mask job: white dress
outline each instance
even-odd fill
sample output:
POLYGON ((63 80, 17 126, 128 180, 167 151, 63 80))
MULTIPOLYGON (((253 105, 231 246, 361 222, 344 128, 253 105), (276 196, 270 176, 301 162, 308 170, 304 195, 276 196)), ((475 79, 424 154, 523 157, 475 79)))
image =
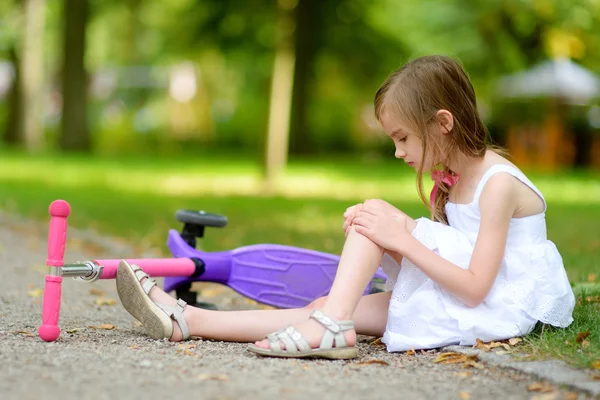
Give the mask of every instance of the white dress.
MULTIPOLYGON (((497 277, 488 295, 478 307, 470 308, 430 279, 408 259, 404 258, 400 265, 386 254, 382 262, 382 267, 387 274, 386 290, 392 290, 388 313, 388 320, 383 340, 389 351, 403 351, 411 349, 436 348, 451 344, 472 345, 478 338, 484 341, 500 340, 527 334, 533 329, 538 321, 558 327, 566 327, 571 323, 575 299, 563 265, 562 259, 555 246, 546 236, 545 211, 545 200, 543 213, 522 218, 513 218, 510 223, 504 257, 497 277)), ((444 258, 464 269, 468 268, 479 228, 480 218, 478 201, 484 186, 491 176, 499 172, 509 173, 531 188, 543 199, 542 194, 521 171, 511 166, 498 164, 486 171, 478 185, 472 202, 468 204, 448 203, 445 208, 450 226, 423 218, 419 219, 412 235, 424 245, 444 258)))

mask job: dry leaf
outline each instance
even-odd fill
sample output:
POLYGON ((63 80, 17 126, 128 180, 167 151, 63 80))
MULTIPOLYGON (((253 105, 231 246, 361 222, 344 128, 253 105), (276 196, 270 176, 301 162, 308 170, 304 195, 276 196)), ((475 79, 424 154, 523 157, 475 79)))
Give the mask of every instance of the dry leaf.
POLYGON ((482 364, 473 360, 466 360, 463 364, 463 368, 473 367, 474 368, 479 369, 483 369, 484 367, 482 364))
POLYGON ((414 349, 415 348, 411 348, 411 349, 406 351, 406 355, 411 356, 417 355, 416 354, 416 353, 414 349))
POLYGON ((576 338, 576 342, 580 344, 582 343, 584 339, 585 339, 589 336, 590 332, 591 331, 584 331, 586 332, 582 332, 578 333, 577 337, 576 338))
POLYGON ((198 379, 203 380, 208 380, 225 381, 229 380, 228 376, 223 374, 214 375, 204 374, 200 374, 199 376, 198 374, 198 379))
POLYGON ((591 273, 589 274, 588 274, 587 278, 588 282, 592 283, 595 282, 597 277, 596 274, 592 273, 591 273))
POLYGON ((600 382, 600 375, 592 375, 592 380, 599 380, 600 382))
POLYGON ((555 388, 551 385, 548 383, 541 382, 537 382, 527 386, 527 390, 530 391, 534 391, 544 393, 554 392, 555 388))
POLYGON ((459 372, 454 374, 454 376, 465 378, 471 376, 472 374, 472 372, 468 372, 464 371, 466 372, 459 372))
POLYGON ((196 354, 192 351, 188 350, 184 350, 183 353, 185 355, 191 356, 195 356, 196 354))
POLYGON ((564 395, 564 400, 577 400, 579 396, 580 395, 576 392, 565 392, 564 395))
POLYGON ((462 391, 460 392, 459 393, 459 398, 462 400, 469 400, 470 398, 470 394, 468 392, 462 391))
POLYGON ((530 400, 554 400, 558 397, 559 393, 560 392, 551 392, 549 393, 538 394, 533 396, 532 396, 530 400))
POLYGON ((369 343, 370 345, 379 346, 385 346, 384 342, 383 344, 382 341, 382 337, 380 337, 374 340, 369 343))
POLYGON ((519 343, 524 339, 516 337, 518 338, 513 338, 509 339, 509 344, 512 346, 514 346, 519 343))
POLYGON ((590 346, 590 342, 587 340, 583 340, 581 343, 581 347, 584 348, 586 348, 590 346))
POLYGON ((17 330, 10 333, 15 334, 17 334, 25 336, 29 336, 32 337, 36 335, 28 331, 24 330, 17 330))
POLYGON ((91 288, 89 292, 91 295, 98 296, 104 296, 105 294, 105 292, 99 289, 93 288, 91 288))
POLYGON ((136 350, 140 348, 138 345, 135 344, 131 346, 128 348, 136 350))
POLYGON ((72 334, 85 329, 86 328, 69 328, 71 329, 66 329, 65 332, 71 334, 72 334))
POLYGON ((447 364, 451 364, 463 362, 470 360, 477 361, 478 357, 476 354, 472 355, 468 355, 460 353, 454 352, 447 352, 443 353, 440 353, 433 363, 447 364))
POLYGON ((89 326, 89 328, 100 330, 111 330, 115 329, 115 326, 111 324, 101 324, 97 326, 89 326))
POLYGON ((382 360, 370 360, 366 361, 357 363, 353 363, 353 365, 358 366, 362 366, 376 364, 384 365, 389 366, 389 363, 386 362, 382 360))
POLYGON ((592 368, 598 370, 600 370, 600 359, 593 361, 592 364, 592 368))
POLYGON ((28 291, 28 295, 35 298, 39 297, 43 295, 43 289, 39 288, 36 288, 28 291))
POLYGON ((107 305, 108 306, 117 304, 115 299, 107 298, 98 298, 95 303, 99 306, 103 306, 107 305))

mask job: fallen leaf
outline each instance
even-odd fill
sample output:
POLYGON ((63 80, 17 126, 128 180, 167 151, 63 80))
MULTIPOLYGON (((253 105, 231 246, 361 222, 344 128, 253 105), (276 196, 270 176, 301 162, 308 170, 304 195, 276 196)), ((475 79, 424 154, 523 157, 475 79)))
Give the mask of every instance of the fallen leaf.
POLYGON ((584 348, 586 348, 590 346, 590 342, 587 340, 583 340, 581 343, 581 347, 584 348))
POLYGON ((389 363, 386 362, 382 360, 370 360, 366 361, 357 363, 353 363, 353 365, 358 366, 362 366, 376 364, 384 365, 389 366, 389 363))
POLYGON ((513 338, 509 339, 509 344, 512 346, 514 346, 519 343, 524 339, 516 337, 518 338, 513 338))
POLYGON ((215 375, 204 374, 200 374, 199 376, 198 374, 198 379, 203 380, 208 380, 225 381, 229 380, 228 376, 226 375, 221 374, 215 375))
POLYGON ((466 360, 463 364, 463 368, 473 367, 474 368, 479 369, 483 369, 484 368, 483 364, 473 360, 466 360))
POLYGON ((72 334, 85 329, 86 328, 69 328, 71 329, 66 329, 65 332, 71 334, 72 334))
POLYGON ((592 364, 592 368, 598 370, 600 370, 600 359, 593 361, 592 364))
POLYGON ((97 326, 89 326, 89 328, 100 330, 111 330, 115 329, 115 326, 111 324, 101 324, 97 326))
POLYGON ((600 375, 592 375, 592 380, 600 380, 600 375))
POLYGON ((406 351, 406 355, 411 356, 417 355, 416 354, 416 353, 414 349, 415 348, 411 348, 411 349, 406 351))
POLYGON ((188 350, 184 350, 183 353, 185 355, 191 356, 195 356, 196 354, 192 351, 188 350))
POLYGON ((384 342, 383 344, 382 341, 382 337, 380 337, 370 342, 369 344, 375 346, 385 346, 384 342))
POLYGON ((587 331, 583 332, 579 332, 577 335, 577 339, 575 339, 576 342, 580 344, 584 341, 583 340, 589 336, 590 336, 590 331, 587 331))
POLYGON ((558 396, 559 393, 557 392, 551 392, 549 393, 538 394, 533 396, 532 396, 530 400, 555 400, 558 396))
POLYGON ((108 306, 117 304, 115 299, 107 298, 101 298, 103 297, 96 299, 96 305, 100 306, 104 306, 106 305, 108 306))
POLYGON ((587 278, 588 282, 592 283, 595 282, 597 277, 596 274, 592 273, 591 273, 589 274, 588 274, 587 278))
POLYGON ((534 391, 544 393, 554 392, 555 388, 551 385, 548 383, 541 382, 537 382, 527 386, 527 390, 530 391, 534 391))
POLYGON ((460 353, 454 352, 446 352, 438 355, 433 362, 443 364, 450 364, 466 362, 467 360, 478 361, 478 357, 476 354, 472 355, 468 355, 460 353))
POLYGON ((140 348, 138 345, 135 344, 131 346, 128 348, 136 350, 140 348))
POLYGON ((39 288, 35 288, 37 289, 30 290, 28 291, 28 295, 35 298, 39 297, 43 295, 43 289, 39 288))
POLYGON ((469 400, 470 398, 470 394, 468 392, 462 391, 460 392, 459 393, 459 398, 462 400, 469 400))
POLYGON ((565 392, 564 395, 564 400, 577 400, 579 396, 580 395, 576 392, 565 392))
POLYGON ((17 330, 10 333, 14 334, 18 334, 20 335, 32 337, 36 335, 28 331, 24 330, 17 330))
POLYGON ((95 288, 91 288, 89 292, 91 295, 98 296, 104 296, 105 294, 105 292, 99 289, 95 288))
POLYGON ((471 376, 472 374, 472 372, 468 372, 464 371, 466 372, 459 372, 454 374, 454 376, 465 378, 471 376))

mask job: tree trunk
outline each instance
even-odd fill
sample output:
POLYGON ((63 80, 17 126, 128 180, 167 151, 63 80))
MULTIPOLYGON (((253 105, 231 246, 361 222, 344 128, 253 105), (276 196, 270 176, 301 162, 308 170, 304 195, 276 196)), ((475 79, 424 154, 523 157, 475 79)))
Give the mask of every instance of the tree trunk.
POLYGON ((44 93, 44 72, 43 55, 45 0, 24 0, 24 9, 23 38, 21 51, 20 76, 21 91, 20 96, 20 122, 19 126, 22 130, 26 148, 31 151, 39 150, 43 145, 43 119, 44 93))
POLYGON ((79 150, 88 151, 92 148, 87 123, 87 74, 85 68, 85 39, 88 14, 88 0, 65 0, 64 58, 62 83, 63 91, 62 128, 59 144, 62 150, 79 150))
POLYGON ((295 11, 296 26, 295 47, 296 56, 292 104, 292 112, 290 132, 290 147, 289 152, 295 154, 309 153, 314 148, 313 141, 308 122, 308 109, 310 84, 313 76, 313 70, 314 60, 318 47, 320 33, 321 21, 319 17, 321 13, 322 1, 312 1, 299 1, 295 11))
POLYGON ((264 165, 264 184, 266 193, 273 193, 277 180, 287 161, 290 121, 290 113, 292 98, 292 90, 294 78, 294 54, 291 37, 294 29, 294 22, 290 9, 283 6, 282 2, 278 2, 276 30, 276 45, 273 72, 271 86, 269 118, 264 165))
POLYGON ((6 127, 6 132, 4 138, 4 142, 13 146, 24 144, 24 137, 21 122, 22 124, 22 118, 21 81, 20 64, 18 56, 14 47, 12 45, 9 51, 12 64, 14 68, 14 78, 8 97, 8 117, 6 127))

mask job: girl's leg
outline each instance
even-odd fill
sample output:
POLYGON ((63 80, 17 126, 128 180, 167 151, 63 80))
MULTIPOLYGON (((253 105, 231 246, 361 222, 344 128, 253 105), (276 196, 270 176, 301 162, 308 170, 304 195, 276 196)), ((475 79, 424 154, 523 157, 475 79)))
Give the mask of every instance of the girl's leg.
MULTIPOLYGON (((322 308, 327 298, 325 297, 316 301, 308 307, 299 309, 269 310, 219 311, 207 310, 189 306, 185 309, 184 313, 191 335, 216 340, 240 342, 251 342, 263 339, 268 334, 290 325, 294 325, 306 321, 313 310, 317 308, 322 308)), ((355 322, 355 327, 358 334, 373 336, 382 336, 385 330, 387 319, 387 314, 391 292, 386 292, 363 296, 360 300, 352 318, 355 322)), ((176 300, 155 286, 150 292, 150 297, 153 301, 163 304, 174 305, 176 300)), ((171 341, 179 341, 182 335, 177 323, 171 341)), ((349 345, 355 344, 355 335, 352 335, 352 341, 349 345)))
MULTIPOLYGON (((356 328, 360 334, 382 334, 387 320, 387 309, 389 302, 389 293, 382 293, 377 295, 365 296, 360 309, 357 308, 365 288, 379 266, 383 251, 378 245, 351 229, 344 246, 333 286, 322 308, 323 313, 339 320, 355 319, 356 328)), ((184 314, 192 335, 221 340, 236 341, 249 341, 262 339, 268 334, 292 324, 301 332, 312 347, 318 347, 325 329, 319 324, 308 318, 312 310, 307 308, 288 310, 218 311, 203 310, 192 307, 187 307, 184 314)), ((155 286, 150 292, 150 298, 155 302, 170 305, 176 303, 173 298, 155 286)), ((353 345, 357 339, 354 331, 347 331, 345 335, 349 345, 353 345)), ((171 340, 178 341, 181 337, 181 331, 177 326, 171 340)), ((269 341, 262 341, 256 345, 267 348, 269 341)))
MULTIPOLYGON (((325 314, 337 320, 348 320, 352 319, 365 288, 380 264, 383 254, 383 249, 372 241, 351 228, 346 240, 332 287, 321 310, 325 314)), ((312 348, 318 347, 326 329, 316 321, 309 319, 308 314, 304 320, 293 325, 302 335, 312 348)), ((354 345, 356 341, 356 333, 352 331, 346 331, 345 336, 348 345, 354 345)), ((255 344, 259 347, 269 348, 269 343, 266 339, 255 344)))

